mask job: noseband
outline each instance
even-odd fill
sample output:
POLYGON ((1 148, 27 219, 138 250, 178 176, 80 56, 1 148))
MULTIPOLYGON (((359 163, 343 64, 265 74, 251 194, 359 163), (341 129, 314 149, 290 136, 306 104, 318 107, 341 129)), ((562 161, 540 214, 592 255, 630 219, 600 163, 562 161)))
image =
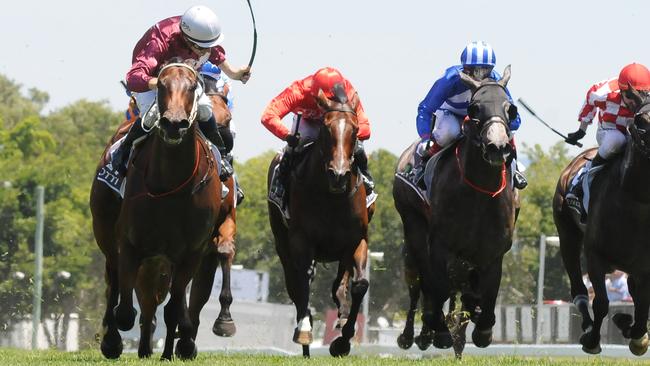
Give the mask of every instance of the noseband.
MULTIPOLYGON (((198 110, 198 100, 200 96, 199 88, 197 88, 194 93, 192 108, 188 117, 188 120, 191 126, 196 119, 197 114, 198 110)), ((199 77, 197 72, 195 69, 184 63, 171 63, 164 66, 160 71, 158 75, 160 77, 166 69, 173 67, 179 67, 187 69, 191 71, 194 76, 196 82, 198 83, 199 77)), ((158 118, 154 124, 154 128, 160 128, 160 112, 158 112, 158 118)), ((158 98, 158 94, 156 94, 156 99, 158 98)))

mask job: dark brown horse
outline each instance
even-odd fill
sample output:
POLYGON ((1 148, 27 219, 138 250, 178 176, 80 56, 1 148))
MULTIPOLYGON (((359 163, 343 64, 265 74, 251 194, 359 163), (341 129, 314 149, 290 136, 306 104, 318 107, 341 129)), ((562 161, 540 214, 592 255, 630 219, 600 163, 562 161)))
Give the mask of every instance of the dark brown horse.
MULTIPOLYGON (((233 300, 230 284, 230 273, 235 254, 236 216, 236 191, 234 176, 230 176, 227 181, 223 182, 229 189, 228 195, 222 201, 219 214, 215 236, 216 251, 208 251, 202 259, 201 264, 192 281, 189 308, 190 317, 194 326, 194 339, 198 330, 200 311, 208 300, 213 286, 216 268, 220 265, 222 270, 222 283, 219 298, 221 309, 212 329, 214 334, 225 337, 230 337, 235 334, 236 328, 230 313, 230 306, 233 300)), ((228 108, 226 99, 227 91, 223 93, 208 91, 216 88, 206 88, 206 92, 211 100, 213 113, 219 126, 229 128, 232 115, 228 108)), ((205 80, 207 85, 210 80, 205 80)))
MULTIPOLYGON (((432 344, 432 333, 428 328, 427 324, 423 324, 420 335, 414 337, 414 325, 418 302, 422 293, 422 309, 430 309, 432 305, 428 293, 422 291, 422 280, 431 277, 427 240, 430 212, 430 207, 427 201, 415 190, 414 185, 406 182, 400 175, 396 174, 393 184, 393 197, 396 208, 402 220, 404 233, 404 246, 402 250, 404 265, 404 274, 409 293, 410 303, 404 330, 397 340, 399 347, 406 350, 411 347, 414 341, 421 350, 425 350, 432 344)), ((412 169, 412 159, 419 141, 412 144, 401 154, 396 167, 396 173, 405 171, 410 163, 412 169)))
MULTIPOLYGON (((275 205, 269 203, 269 216, 278 254, 282 264, 288 293, 295 305, 298 325, 292 339, 303 346, 303 354, 309 356, 309 345, 312 341, 312 326, 309 301, 310 274, 313 261, 322 262, 339 261, 339 271, 333 287, 333 296, 343 319, 347 310, 341 308, 341 301, 347 294, 348 280, 352 278, 350 292, 352 300, 347 319, 342 327, 342 335, 330 345, 330 353, 334 356, 343 356, 350 353, 350 339, 354 336, 356 320, 362 300, 368 288, 365 269, 368 246, 368 213, 365 200, 366 192, 360 176, 353 163, 353 155, 358 129, 355 108, 359 98, 355 96, 348 104, 345 100, 338 102, 328 100, 321 91, 317 100, 320 107, 325 111, 324 120, 319 135, 302 165, 291 174, 289 190, 289 211, 291 219, 286 227, 281 212, 275 205)), ((279 160, 279 156, 273 160, 269 169, 268 184, 270 188, 272 174, 279 160)))
POLYGON ((165 319, 167 334, 162 358, 171 360, 175 334, 178 327, 180 338, 176 347, 176 354, 182 358, 192 358, 197 354, 193 336, 193 328, 185 303, 185 289, 198 265, 198 261, 209 247, 216 225, 221 203, 221 183, 218 178, 217 163, 194 122, 197 105, 197 73, 185 64, 169 64, 161 70, 158 80, 158 104, 161 117, 154 130, 153 136, 143 142, 132 160, 127 177, 128 182, 123 201, 101 182, 94 180, 90 200, 95 237, 106 258, 107 306, 103 321, 104 331, 101 347, 102 353, 109 358, 117 358, 122 352, 122 343, 118 330, 130 330, 134 325, 136 313, 132 301, 132 294, 135 287, 141 311, 140 319, 141 337, 138 353, 141 358, 152 355, 151 338, 155 325, 154 312, 169 291, 171 296, 165 308, 165 319))
POLYGON ((431 289, 433 308, 424 310, 423 319, 434 332, 433 343, 438 349, 452 346, 452 338, 443 313, 443 305, 450 295, 460 291, 463 310, 470 314, 470 318, 476 325, 472 335, 473 343, 479 347, 486 347, 492 342, 492 328, 495 323, 494 310, 501 278, 503 256, 511 247, 515 221, 515 194, 508 162, 513 151, 510 141, 509 122, 517 116, 516 109, 507 94, 505 87, 510 77, 509 65, 499 81, 487 79, 479 82, 461 72, 461 79, 472 91, 468 112, 468 118, 462 125, 464 138, 440 157, 431 177, 427 174, 429 182, 429 200, 431 207, 431 221, 428 235, 432 274, 422 282, 424 291, 431 289))
POLYGON ((606 273, 619 269, 628 273, 628 288, 634 302, 634 317, 626 314, 615 314, 612 320, 621 330, 624 337, 631 338, 629 345, 631 352, 639 357, 648 350, 647 320, 650 303, 650 228, 647 223, 650 216, 650 136, 650 102, 646 97, 630 87, 634 105, 639 106, 633 122, 628 127, 630 138, 624 153, 612 159, 597 173, 593 175, 586 225, 581 226, 565 204, 564 197, 571 179, 582 165, 586 164, 585 156, 593 156, 595 149, 583 153, 571 162, 563 172, 558 183, 553 203, 554 217, 560 238, 561 253, 571 284, 571 294, 583 317, 582 327, 585 332, 580 339, 583 351, 594 354, 600 352, 600 329, 604 318, 607 314, 609 304, 605 282, 606 273), (580 255, 583 244, 587 263, 588 274, 595 293, 593 304, 593 321, 588 311, 588 294, 581 277, 580 255))

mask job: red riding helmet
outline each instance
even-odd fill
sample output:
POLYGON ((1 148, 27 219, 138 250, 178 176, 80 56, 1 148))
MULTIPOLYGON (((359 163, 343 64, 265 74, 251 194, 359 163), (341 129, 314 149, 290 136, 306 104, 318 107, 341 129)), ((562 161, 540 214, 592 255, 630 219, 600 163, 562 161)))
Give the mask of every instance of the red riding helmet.
POLYGON ((650 91, 650 72, 645 66, 636 63, 632 63, 624 67, 621 71, 618 78, 618 83, 621 90, 628 90, 628 84, 632 86, 634 89, 642 91, 650 91))
POLYGON ((340 84, 343 86, 344 81, 343 77, 339 71, 331 67, 327 67, 317 70, 312 77, 312 83, 310 93, 311 91, 312 96, 317 97, 319 90, 322 90, 327 98, 332 99, 334 95, 333 88, 336 84, 340 84))

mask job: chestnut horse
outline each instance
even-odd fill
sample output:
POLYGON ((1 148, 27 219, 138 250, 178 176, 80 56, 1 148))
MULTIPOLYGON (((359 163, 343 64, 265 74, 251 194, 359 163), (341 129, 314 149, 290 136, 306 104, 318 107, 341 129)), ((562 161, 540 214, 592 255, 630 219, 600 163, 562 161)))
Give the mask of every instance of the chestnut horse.
MULTIPOLYGON (((451 347, 453 341, 443 313, 443 304, 451 296, 454 301, 456 291, 461 293, 462 306, 476 325, 472 335, 473 343, 479 347, 486 347, 492 342, 492 328, 495 323, 494 310, 501 278, 503 256, 511 247, 515 221, 515 191, 512 185, 512 175, 508 162, 513 152, 509 123, 517 114, 516 107, 512 104, 505 88, 510 77, 510 65, 499 81, 488 79, 479 82, 460 72, 461 79, 472 91, 467 120, 462 125, 464 138, 451 148, 445 151, 436 165, 428 164, 426 177, 428 181, 431 215, 428 236, 432 275, 423 279, 423 292, 431 289, 433 308, 424 310, 423 319, 434 332, 433 345, 439 348, 451 347)), ((464 332, 461 336, 464 344, 464 332)))
MULTIPOLYGON (((234 178, 231 174, 227 181, 223 182, 229 190, 228 195, 222 200, 219 215, 216 236, 216 251, 210 251, 203 257, 199 268, 192 281, 190 296, 189 311, 190 317, 194 326, 194 339, 198 331, 200 311, 209 299, 214 280, 216 268, 220 265, 222 270, 222 281, 219 299, 221 309, 212 329, 217 336, 230 337, 235 335, 236 328, 230 313, 230 306, 233 301, 230 284, 230 273, 235 254, 236 216, 236 188, 234 178)), ((229 128, 232 116, 226 101, 227 91, 221 93, 216 91, 216 87, 207 87, 215 80, 206 78, 206 84, 205 91, 211 101, 213 114, 219 126, 229 128)))
POLYGON ((574 302, 582 314, 582 327, 585 332, 580 339, 583 351, 593 354, 600 353, 600 331, 603 320, 607 314, 609 304, 605 282, 606 273, 619 269, 628 273, 628 288, 634 302, 634 318, 628 314, 615 314, 612 319, 621 330, 625 338, 630 338, 629 350, 638 357, 647 351, 649 342, 647 329, 648 313, 650 305, 650 231, 647 220, 650 216, 650 147, 650 99, 630 87, 632 98, 638 108, 633 121, 627 128, 630 136, 624 153, 611 159, 593 178, 591 186, 587 220, 582 226, 565 203, 564 198, 572 178, 586 162, 586 156, 594 156, 595 149, 588 150, 580 155, 563 171, 558 183, 553 202, 554 217, 560 240, 561 253, 571 284, 571 293, 574 302), (593 320, 588 312, 588 294, 583 282, 579 255, 584 244, 588 274, 594 289, 593 320))
POLYGON ((193 338, 193 328, 185 302, 185 290, 209 244, 216 226, 221 204, 221 183, 218 177, 218 164, 208 146, 200 134, 195 122, 198 97, 196 93, 198 77, 195 70, 183 63, 172 63, 162 68, 158 78, 158 104, 161 118, 156 124, 153 135, 142 143, 132 161, 126 177, 128 181, 123 200, 102 183, 94 180, 90 200, 94 231, 97 243, 106 257, 107 305, 103 321, 104 331, 101 347, 102 353, 108 358, 118 358, 122 351, 122 342, 118 330, 130 330, 134 325, 136 313, 132 301, 132 294, 135 287, 141 311, 140 319, 141 335, 138 353, 139 357, 149 357, 152 353, 151 338, 155 325, 155 309, 170 291, 171 296, 164 311, 167 332, 162 359, 171 359, 177 327, 180 337, 176 349, 177 356, 184 359, 196 357, 196 348, 193 338))
MULTIPOLYGON (((298 325, 295 330, 293 340, 303 346, 303 355, 309 356, 309 345, 312 341, 312 325, 309 307, 309 292, 312 263, 339 261, 339 270, 332 291, 333 298, 339 307, 340 321, 342 325, 342 336, 334 340, 329 349, 332 356, 344 356, 350 353, 350 339, 354 336, 356 320, 362 300, 368 288, 365 270, 368 247, 368 212, 365 199, 366 195, 360 174, 353 164, 353 153, 357 138, 358 126, 355 110, 358 100, 356 94, 349 102, 345 100, 333 101, 327 99, 321 91, 317 99, 318 104, 325 112, 319 134, 310 151, 298 168, 301 173, 292 172, 288 191, 289 197, 288 207, 291 218, 286 227, 282 212, 273 204, 269 202, 269 217, 278 255, 283 266, 287 291, 296 308, 298 325), (348 281, 352 277, 350 292, 352 300, 349 309, 345 309, 348 281)), ((267 183, 269 190, 274 169, 281 157, 277 155, 270 165, 267 183)))

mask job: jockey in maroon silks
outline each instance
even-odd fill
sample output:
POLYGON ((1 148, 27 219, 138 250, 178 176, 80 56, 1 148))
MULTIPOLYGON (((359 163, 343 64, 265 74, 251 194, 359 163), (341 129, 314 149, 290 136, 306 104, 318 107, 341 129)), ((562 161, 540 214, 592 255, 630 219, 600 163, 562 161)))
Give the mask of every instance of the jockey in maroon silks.
MULTIPOLYGON (((233 68, 226 60, 224 48, 219 45, 224 39, 219 20, 214 12, 203 6, 193 6, 181 16, 170 17, 155 24, 142 36, 135 46, 132 57, 132 65, 126 76, 127 87, 136 101, 140 116, 132 126, 120 146, 113 155, 112 167, 124 176, 126 169, 126 161, 133 141, 149 132, 159 118, 156 100, 157 76, 163 65, 171 59, 178 58, 185 62, 194 61, 194 68, 199 69, 207 60, 217 66, 230 78, 246 83, 250 77, 250 67, 233 68)), ((218 130, 212 111, 211 103, 200 85, 197 89, 197 117, 200 129, 209 140, 218 147, 222 155, 226 155, 224 140, 220 134, 228 134, 230 131, 218 130)), ((222 175, 221 180, 229 178, 222 175)), ((231 171, 231 169, 222 169, 222 171, 231 171)))
MULTIPOLYGON (((330 67, 325 67, 318 70, 313 74, 294 82, 284 90, 270 102, 263 113, 261 120, 262 124, 277 137, 287 142, 289 147, 294 147, 298 145, 298 140, 281 121, 288 113, 301 114, 302 118, 298 128, 301 138, 312 139, 316 138, 323 119, 324 112, 318 105, 316 100, 319 90, 322 90, 327 98, 334 99, 334 88, 337 84, 343 87, 349 101, 357 93, 352 85, 337 69, 330 67)), ((367 159, 362 142, 370 138, 370 124, 360 101, 355 110, 358 124, 357 143, 354 153, 354 160, 361 171, 368 195, 373 193, 374 184, 368 170, 367 159)))

